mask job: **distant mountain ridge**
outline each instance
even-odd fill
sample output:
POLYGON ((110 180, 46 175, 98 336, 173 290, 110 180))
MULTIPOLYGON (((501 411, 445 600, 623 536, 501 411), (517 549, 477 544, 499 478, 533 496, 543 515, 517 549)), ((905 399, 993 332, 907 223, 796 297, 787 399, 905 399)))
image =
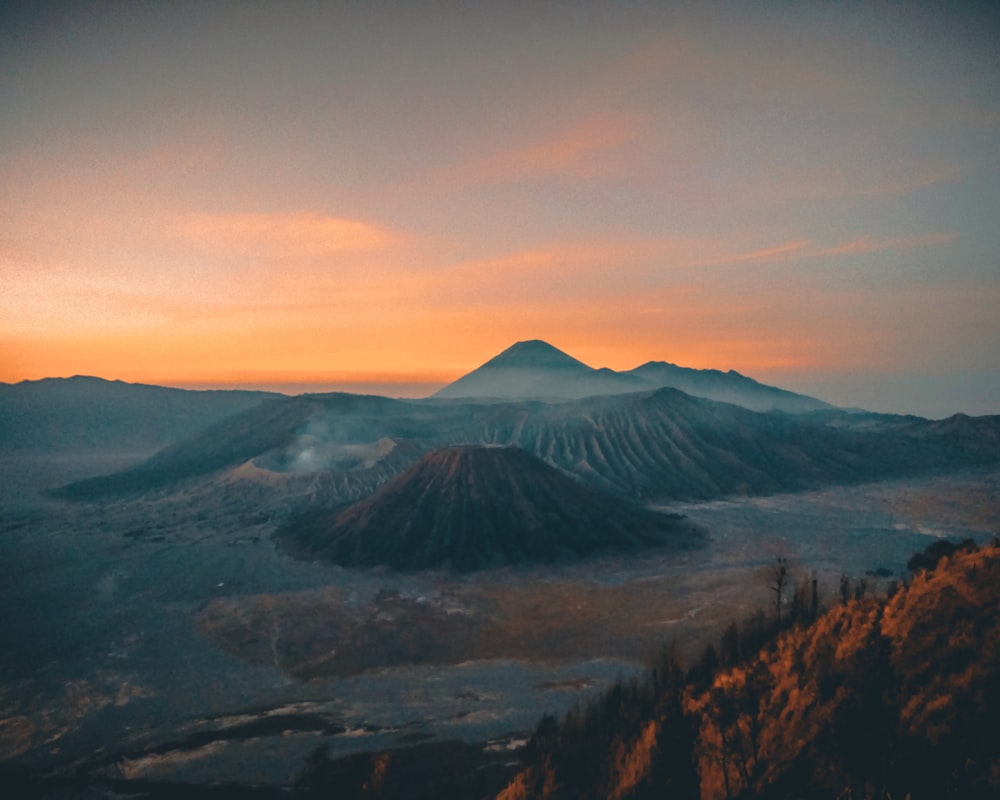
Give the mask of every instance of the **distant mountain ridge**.
POLYGON ((451 446, 433 451, 372 495, 343 511, 311 513, 286 525, 276 536, 295 555, 334 561, 345 566, 387 566, 404 571, 446 567, 464 572, 502 566, 547 563, 609 551, 633 551, 648 547, 689 548, 701 541, 698 533, 678 516, 652 512, 589 489, 518 447, 451 446))
POLYGON ((216 422, 244 411, 268 399, 283 396, 268 392, 233 390, 190 390, 106 380, 89 376, 75 376, 68 378, 53 378, 0 385, 0 452, 35 452, 109 450, 153 450, 194 435, 216 422))
POLYGON ((735 371, 703 370, 681 367, 665 362, 648 362, 632 370, 619 372, 606 368, 594 369, 542 340, 529 340, 516 343, 481 366, 435 393, 432 397, 450 399, 507 399, 555 401, 581 399, 588 396, 622 394, 666 387, 678 389, 694 396, 738 405, 757 411, 780 411, 799 413, 833 408, 830 404, 817 399, 760 383, 735 371))

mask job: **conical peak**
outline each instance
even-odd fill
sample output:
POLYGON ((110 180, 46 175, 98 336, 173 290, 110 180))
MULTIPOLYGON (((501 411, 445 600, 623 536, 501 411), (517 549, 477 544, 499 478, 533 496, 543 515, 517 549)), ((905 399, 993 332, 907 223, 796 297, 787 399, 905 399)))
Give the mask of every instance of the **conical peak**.
POLYGON ((650 546, 686 547, 696 545, 701 536, 676 516, 660 514, 590 490, 519 447, 450 446, 429 454, 370 496, 342 511, 309 516, 285 526, 277 535, 294 555, 331 560, 346 566, 386 565, 403 571, 447 567, 464 571, 518 564, 546 563, 606 551, 627 552, 650 546))
POLYGON ((518 342, 505 350, 482 366, 495 367, 579 367, 590 369, 582 362, 544 341, 535 339, 518 342))

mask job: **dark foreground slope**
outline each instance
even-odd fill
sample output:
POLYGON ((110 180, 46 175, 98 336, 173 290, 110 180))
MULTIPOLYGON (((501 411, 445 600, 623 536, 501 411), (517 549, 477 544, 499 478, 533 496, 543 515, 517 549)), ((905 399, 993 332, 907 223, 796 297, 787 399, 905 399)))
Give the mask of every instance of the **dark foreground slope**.
POLYGON ((506 447, 458 446, 434 451, 369 497, 340 512, 311 513, 283 527, 276 535, 289 552, 303 557, 329 560, 347 566, 387 565, 400 571, 445 567, 466 571, 516 564, 548 563, 604 551, 633 551, 643 547, 692 547, 699 539, 695 531, 676 516, 652 512, 590 490, 521 449, 506 447))
POLYGON ((687 675, 669 659, 643 684, 621 685, 593 705, 558 722, 545 719, 528 748, 528 765, 499 796, 504 800, 574 798, 744 798, 994 798, 1000 795, 1000 729, 995 725, 1000 706, 1000 547, 954 553, 887 600, 854 600, 837 606, 809 626, 786 631, 770 644, 740 660, 735 637, 721 652, 723 666, 714 654, 687 675))

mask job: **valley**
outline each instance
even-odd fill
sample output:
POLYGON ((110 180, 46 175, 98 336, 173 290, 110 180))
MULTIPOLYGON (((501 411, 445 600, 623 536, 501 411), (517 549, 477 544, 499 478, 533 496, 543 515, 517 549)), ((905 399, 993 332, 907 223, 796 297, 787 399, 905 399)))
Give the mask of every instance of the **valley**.
POLYGON ((294 779, 315 747, 326 744, 333 758, 424 741, 514 742, 533 727, 542 711, 559 715, 617 679, 641 671, 645 658, 673 640, 692 658, 731 621, 770 607, 766 572, 778 556, 788 557, 797 578, 817 572, 822 598, 834 598, 840 573, 868 577, 871 591, 885 591, 885 575, 902 576, 907 558, 937 535, 986 541, 1000 529, 1000 470, 981 468, 927 478, 878 482, 809 492, 668 505, 707 532, 707 547, 686 553, 610 556, 550 566, 500 569, 463 577, 447 572, 397 573, 300 561, 281 554, 270 537, 275 521, 241 505, 199 506, 196 489, 78 503, 56 501, 39 492, 128 456, 96 460, 4 458, 0 574, 4 655, 0 668, 0 746, 3 768, 58 773, 83 768, 85 775, 174 782, 238 781, 277 786, 294 779))
POLYGON ((1000 418, 955 416, 943 420, 842 410, 734 374, 651 363, 625 374, 594 369, 542 342, 521 342, 433 397, 417 401, 338 393, 287 397, 256 393, 190 392, 80 378, 0 386, 0 414, 7 426, 0 462, 0 779, 42 798, 171 797, 175 791, 230 797, 276 797, 311 775, 358 788, 390 752, 405 797, 408 775, 421 775, 429 796, 438 796, 441 780, 479 775, 483 782, 447 790, 456 798, 494 793, 511 777, 542 714, 558 717, 644 671, 666 649, 693 665, 733 622, 773 630, 775 565, 787 565, 786 615, 814 585, 820 606, 832 607, 848 585, 855 596, 884 597, 909 578, 907 560, 937 539, 989 541, 1000 532, 1000 418))

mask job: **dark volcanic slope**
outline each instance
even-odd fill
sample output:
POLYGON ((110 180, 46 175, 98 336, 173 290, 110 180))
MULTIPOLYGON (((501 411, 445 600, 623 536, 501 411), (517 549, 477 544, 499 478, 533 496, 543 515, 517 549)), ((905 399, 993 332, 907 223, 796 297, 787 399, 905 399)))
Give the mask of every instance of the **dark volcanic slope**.
POLYGON ((995 432, 1000 418, 970 418, 959 424, 932 423, 919 418, 829 411, 806 414, 762 413, 690 396, 666 387, 652 392, 590 398, 567 403, 535 406, 494 406, 496 413, 482 412, 468 440, 518 446, 592 485, 612 493, 644 500, 710 499, 735 494, 763 494, 810 489, 833 483, 855 483, 1000 461, 1000 446, 995 432))
POLYGON ((368 498, 339 513, 315 513, 283 528, 277 535, 289 551, 300 556, 326 559, 348 566, 371 566, 384 564, 400 570, 416 570, 446 566, 465 571, 514 564, 548 562, 610 550, 632 550, 649 546, 692 547, 699 535, 677 516, 654 513, 589 490, 519 448, 460 446, 434 451, 368 498))
POLYGON ((280 447, 292 439, 296 430, 317 410, 307 399, 283 398, 263 402, 242 413, 227 417, 191 439, 167 447, 142 463, 117 473, 87 479, 67 485, 52 493, 66 499, 89 499, 111 494, 150 490, 186 478, 201 475, 246 461, 255 455, 280 447))
POLYGON ((86 500, 111 495, 146 491, 234 467, 253 459, 268 469, 284 472, 307 472, 317 474, 321 491, 334 504, 342 504, 371 492, 377 484, 407 468, 422 453, 453 440, 449 434, 470 418, 470 409, 460 405, 418 404, 376 396, 333 393, 279 398, 262 404, 219 422, 194 437, 165 448, 146 461, 122 471, 68 484, 52 493, 65 499, 86 500), (390 460, 389 470, 344 470, 329 462, 315 465, 310 469, 298 469, 302 456, 320 444, 349 444, 374 443, 387 437, 404 443, 390 460))

